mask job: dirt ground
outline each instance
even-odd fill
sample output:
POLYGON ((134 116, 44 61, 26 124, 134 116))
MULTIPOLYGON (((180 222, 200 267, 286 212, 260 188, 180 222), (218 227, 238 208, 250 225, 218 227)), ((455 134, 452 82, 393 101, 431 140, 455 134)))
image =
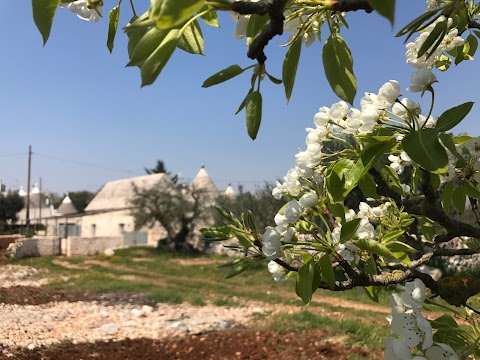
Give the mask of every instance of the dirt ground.
MULTIPOLYGON (((173 359, 184 360, 257 359, 294 360, 336 359, 341 360, 346 359, 353 354, 369 359, 381 359, 381 354, 377 352, 371 354, 367 349, 346 347, 341 339, 336 340, 325 330, 320 329, 297 332, 279 333, 268 331, 256 331, 241 329, 230 329, 198 335, 191 335, 158 339, 136 339, 100 341, 93 343, 80 343, 64 342, 57 345, 38 347, 34 349, 22 348, 0 348, 0 359, 39 360, 78 360, 82 359, 129 360, 143 359, 168 360, 173 359)), ((46 292, 34 287, 16 287, 12 288, 0 288, 0 301, 9 304, 36 305, 56 301, 89 301, 97 299, 99 295, 86 292, 76 292, 56 291, 46 292)), ((107 299, 115 302, 123 299, 107 299)), ((144 299, 137 299, 141 304, 144 299)))
POLYGON ((355 349, 332 343, 323 343, 322 339, 327 333, 322 330, 315 330, 292 333, 278 333, 267 331, 229 330, 198 336, 190 336, 164 339, 160 340, 142 339, 101 342, 90 344, 74 344, 68 343, 53 347, 30 350, 24 349, 11 353, 10 357, 0 355, 0 359, 53 360, 94 359, 117 360, 134 360, 138 359, 147 360, 168 360, 179 359, 200 360, 247 359, 256 360, 267 359, 271 360, 328 359, 344 360, 349 356, 355 354, 369 358, 374 357, 378 358, 378 354, 372 354, 362 349, 355 349))

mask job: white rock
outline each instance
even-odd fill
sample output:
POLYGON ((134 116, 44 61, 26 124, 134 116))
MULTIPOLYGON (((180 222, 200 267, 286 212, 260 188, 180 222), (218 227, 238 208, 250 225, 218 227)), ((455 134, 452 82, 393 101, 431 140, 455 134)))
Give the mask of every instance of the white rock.
POLYGON ((132 309, 131 312, 132 315, 136 317, 140 317, 145 315, 144 314, 142 310, 138 309, 132 309))
POLYGON ((143 305, 141 311, 145 314, 151 314, 154 310, 154 308, 150 306, 146 305, 143 305))
POLYGON ((114 323, 107 323, 109 324, 105 324, 100 327, 100 331, 104 332, 108 334, 112 334, 116 333, 119 329, 118 325, 114 323))
POLYGON ((114 255, 115 253, 113 249, 107 249, 104 251, 104 255, 109 256, 109 257, 114 255))

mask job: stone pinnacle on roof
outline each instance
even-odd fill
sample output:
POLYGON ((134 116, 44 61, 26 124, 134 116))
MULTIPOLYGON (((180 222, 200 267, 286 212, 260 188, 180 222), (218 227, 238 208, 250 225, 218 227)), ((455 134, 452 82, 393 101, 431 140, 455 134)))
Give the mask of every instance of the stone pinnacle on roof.
POLYGON ((228 197, 233 198, 236 196, 235 192, 232 186, 230 185, 232 184, 228 184, 228 186, 225 191, 224 194, 224 195, 228 197))
POLYGON ((57 212, 63 215, 66 215, 78 213, 78 211, 73 204, 67 192, 66 195, 61 204, 57 210, 57 212))

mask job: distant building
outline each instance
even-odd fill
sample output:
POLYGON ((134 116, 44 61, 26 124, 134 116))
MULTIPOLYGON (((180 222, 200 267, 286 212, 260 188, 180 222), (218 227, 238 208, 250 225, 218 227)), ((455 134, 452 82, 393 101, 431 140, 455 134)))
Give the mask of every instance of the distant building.
MULTIPOLYGON (((30 224, 36 224, 43 223, 45 219, 50 217, 54 215, 55 211, 52 204, 50 206, 50 194, 47 192, 41 192, 37 184, 34 184, 30 192, 30 205, 29 214, 30 224)), ((18 194, 24 199, 25 203, 24 207, 17 215, 17 223, 22 224, 26 224, 27 198, 27 193, 21 185, 18 194)))
MULTIPOLYGON (((139 232, 135 232, 135 223, 131 211, 130 199, 133 195, 133 186, 141 189, 170 184, 172 180, 164 173, 159 173, 111 181, 105 184, 87 206, 83 213, 78 213, 67 194, 59 208, 46 220, 47 226, 47 235, 70 236, 79 236, 87 238, 131 236, 129 234, 139 233, 143 234, 150 244, 155 245, 158 240, 166 237, 166 230, 158 224, 151 228, 147 227, 141 228, 139 232)), ((210 205, 219 192, 203 166, 190 185, 191 190, 199 192, 206 202, 210 205)))

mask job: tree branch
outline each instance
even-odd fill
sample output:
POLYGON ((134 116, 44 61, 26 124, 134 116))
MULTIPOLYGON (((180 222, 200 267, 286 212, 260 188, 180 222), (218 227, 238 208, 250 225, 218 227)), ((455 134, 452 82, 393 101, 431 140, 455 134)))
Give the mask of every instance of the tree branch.
POLYGON ((431 190, 427 184, 424 176, 422 179, 423 187, 422 191, 426 191, 425 198, 427 201, 421 206, 414 202, 408 199, 404 199, 397 193, 388 187, 378 170, 372 168, 369 172, 373 177, 378 186, 377 189, 378 194, 392 199, 400 206, 404 207, 405 211, 413 215, 420 215, 425 216, 443 226, 447 231, 447 235, 440 235, 435 237, 435 243, 446 242, 457 236, 466 236, 480 238, 480 229, 463 222, 451 219, 444 211, 441 207, 434 203, 436 196, 431 194, 431 190))
POLYGON ((251 42, 248 49, 247 56, 252 59, 256 59, 261 65, 265 62, 267 58, 264 52, 264 49, 270 40, 277 35, 282 35, 284 18, 283 14, 287 1, 288 0, 266 0, 255 3, 238 1, 232 4, 232 9, 233 11, 243 15, 252 14, 264 15, 268 13, 270 20, 260 33, 251 42))
POLYGON ((369 4, 367 0, 339 0, 335 1, 332 1, 331 5, 328 8, 333 11, 338 12, 347 12, 360 10, 364 10, 368 13, 372 13, 373 9, 369 4))
MULTIPOLYGON (((234 1, 231 5, 230 10, 241 15, 249 15, 256 14, 262 16, 268 14, 270 20, 258 35, 252 41, 249 45, 247 56, 251 59, 256 59, 261 64, 265 63, 267 58, 264 51, 269 41, 277 35, 283 35, 284 18, 283 14, 288 0, 264 0, 259 2, 234 1)), ((334 12, 347 12, 351 11, 364 10, 368 13, 372 12, 373 8, 369 4, 367 0, 332 0, 328 5, 324 5, 325 8, 334 12)), ((218 10, 227 10, 227 8, 218 8, 218 10)))
POLYGON ((468 22, 467 27, 471 29, 473 28, 478 29, 480 29, 480 23, 477 22, 472 20, 468 22))

